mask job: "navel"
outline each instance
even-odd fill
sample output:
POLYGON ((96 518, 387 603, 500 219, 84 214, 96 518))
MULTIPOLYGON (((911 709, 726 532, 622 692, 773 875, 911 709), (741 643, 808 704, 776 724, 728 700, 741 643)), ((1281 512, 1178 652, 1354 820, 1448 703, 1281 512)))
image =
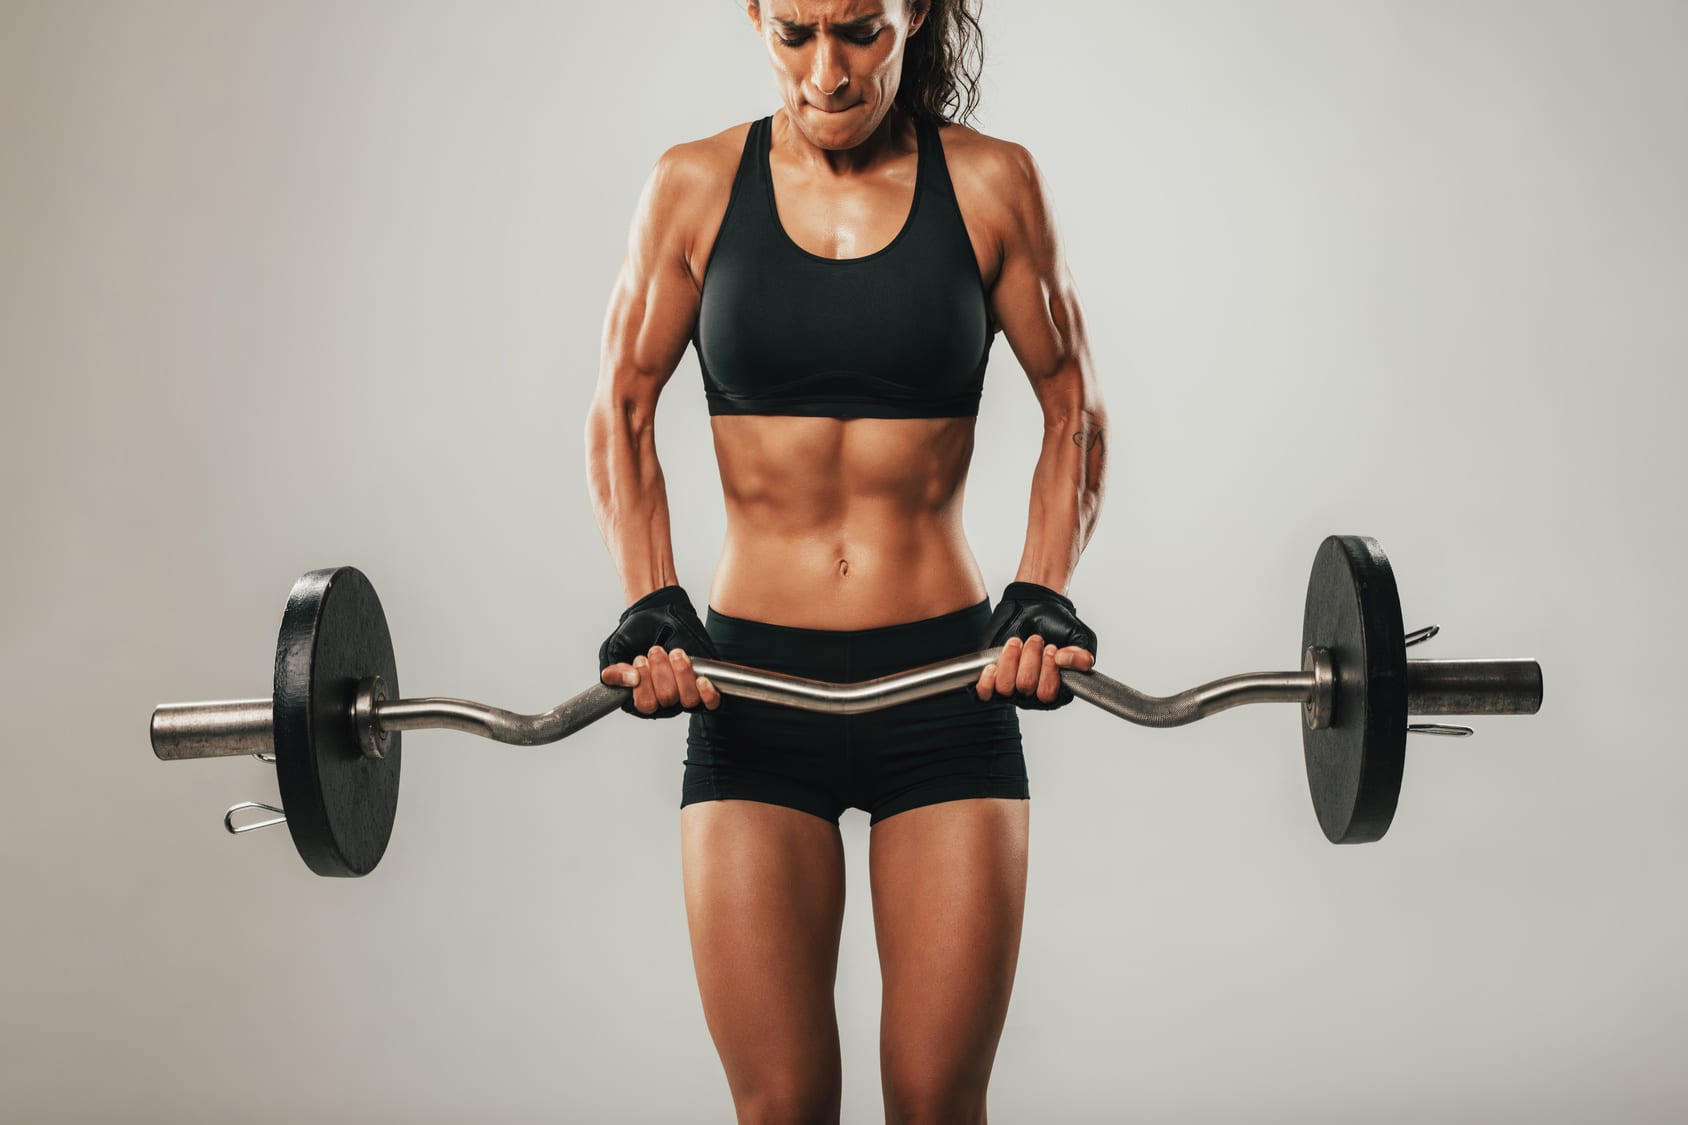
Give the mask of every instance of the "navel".
POLYGON ((841 577, 849 575, 850 567, 847 559, 840 559, 838 565, 838 573, 841 577))

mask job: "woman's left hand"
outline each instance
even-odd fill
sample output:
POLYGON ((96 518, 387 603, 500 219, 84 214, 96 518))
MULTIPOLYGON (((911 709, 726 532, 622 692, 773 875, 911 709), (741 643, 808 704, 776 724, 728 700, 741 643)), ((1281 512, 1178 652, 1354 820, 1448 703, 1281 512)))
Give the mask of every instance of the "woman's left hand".
POLYGON ((995 696, 1011 697, 1017 695, 1033 697, 1046 704, 1054 704, 1060 687, 1060 671, 1067 668, 1089 672, 1096 659, 1091 651, 1074 645, 1061 648, 1046 644, 1040 636, 1034 634, 1024 640, 1012 637, 1005 642, 999 661, 983 668, 975 690, 980 701, 988 701, 995 696))

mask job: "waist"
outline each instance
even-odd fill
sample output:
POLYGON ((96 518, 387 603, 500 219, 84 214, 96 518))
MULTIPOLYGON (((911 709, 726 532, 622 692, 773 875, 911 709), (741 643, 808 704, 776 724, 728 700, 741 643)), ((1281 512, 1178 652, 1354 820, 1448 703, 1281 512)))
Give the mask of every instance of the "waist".
POLYGON ((791 626, 737 617, 708 606, 705 625, 722 661, 751 665, 768 671, 845 684, 891 674, 977 650, 992 611, 987 598, 954 611, 919 619, 859 629, 826 629, 791 626))
POLYGON ((851 632, 943 616, 980 602, 987 595, 979 568, 960 529, 924 527, 917 523, 899 523, 884 535, 810 535, 792 538, 760 532, 736 536, 730 530, 710 588, 709 604, 723 614, 740 619, 808 629, 851 632))

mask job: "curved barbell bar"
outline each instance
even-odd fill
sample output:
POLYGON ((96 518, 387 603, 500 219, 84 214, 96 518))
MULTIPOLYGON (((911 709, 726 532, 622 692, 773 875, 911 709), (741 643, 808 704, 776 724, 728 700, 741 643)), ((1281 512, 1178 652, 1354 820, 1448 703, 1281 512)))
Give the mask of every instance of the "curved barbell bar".
MULTIPOLYGON (((844 685, 774 673, 751 667, 702 658, 692 661, 697 676, 708 678, 721 694, 833 715, 851 715, 880 710, 975 684, 982 670, 1000 657, 1000 647, 891 675, 844 685)), ((376 704, 373 710, 381 731, 452 728, 510 745, 541 745, 557 741, 619 708, 630 688, 599 684, 541 715, 523 715, 465 700, 432 697, 376 704)), ((1139 726, 1164 727, 1183 725, 1235 706, 1251 703, 1306 701, 1313 690, 1314 673, 1253 673, 1229 677, 1168 697, 1152 697, 1099 673, 1065 669, 1061 680, 1075 695, 1139 726)))
MULTIPOLYGON (((463 699, 437 697, 388 701, 377 677, 360 683, 352 713, 365 754, 378 757, 383 735, 399 730, 451 729, 510 745, 533 746, 558 742, 619 708, 632 689, 599 683, 545 713, 525 715, 463 699)), ((1313 648, 1308 654, 1308 671, 1250 673, 1226 677, 1165 697, 1151 696, 1095 671, 1061 670, 1062 683, 1077 697, 1134 724, 1164 728, 1188 724, 1230 708, 1254 703, 1291 702, 1306 704, 1309 725, 1317 729, 1330 724, 1335 679, 1328 651, 1313 648)), ((841 715, 875 711, 973 685, 984 668, 1000 658, 1001 646, 849 685, 830 683, 704 658, 692 661, 696 675, 708 678, 722 695, 768 702, 821 713, 841 715)), ((1409 714, 1532 714, 1541 707, 1542 683, 1539 663, 1526 659, 1407 661, 1409 714)), ((152 715, 151 739, 157 758, 176 760, 264 753, 273 749, 271 699, 160 705, 152 715)))

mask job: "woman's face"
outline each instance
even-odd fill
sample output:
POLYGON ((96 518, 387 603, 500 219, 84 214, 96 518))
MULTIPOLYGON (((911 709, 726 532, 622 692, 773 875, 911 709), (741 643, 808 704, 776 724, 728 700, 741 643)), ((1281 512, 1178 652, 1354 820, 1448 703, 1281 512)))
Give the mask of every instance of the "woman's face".
POLYGON ((829 150, 849 149, 863 143, 881 123, 898 93, 905 42, 922 24, 928 5, 920 0, 748 0, 747 10, 768 51, 788 115, 811 143, 829 150))

